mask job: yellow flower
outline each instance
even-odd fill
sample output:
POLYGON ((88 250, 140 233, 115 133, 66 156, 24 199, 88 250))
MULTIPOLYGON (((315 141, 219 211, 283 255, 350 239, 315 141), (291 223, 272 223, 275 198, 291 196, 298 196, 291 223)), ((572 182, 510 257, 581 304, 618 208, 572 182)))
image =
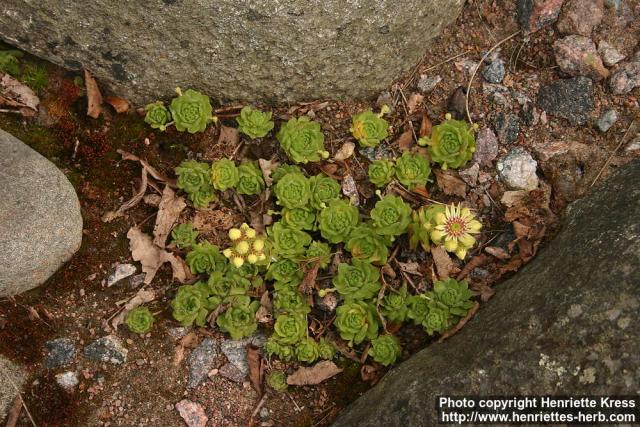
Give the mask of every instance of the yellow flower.
POLYGON ((446 207, 444 213, 438 213, 435 218, 436 226, 431 232, 431 238, 436 244, 444 246, 445 250, 454 253, 459 259, 464 259, 468 250, 475 244, 476 240, 472 235, 478 233, 482 227, 481 223, 475 219, 475 217, 468 208, 463 208, 459 205, 452 204, 446 207))

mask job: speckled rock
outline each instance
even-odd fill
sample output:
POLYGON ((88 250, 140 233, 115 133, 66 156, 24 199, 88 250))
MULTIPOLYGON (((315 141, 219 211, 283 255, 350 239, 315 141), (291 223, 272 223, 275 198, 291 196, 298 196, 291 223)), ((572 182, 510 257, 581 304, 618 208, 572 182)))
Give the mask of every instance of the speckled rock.
POLYGON ((79 249, 82 238, 82 220, 79 201, 73 187, 65 176, 55 165, 19 140, 0 129, 0 297, 15 295, 40 285, 48 278, 79 249))
POLYGON ((523 30, 528 33, 537 31, 542 28, 553 23, 558 19, 564 0, 517 0, 517 8, 518 20, 523 30))
POLYGON ((623 60, 626 57, 621 53, 613 46, 605 41, 600 41, 598 44, 598 52, 602 58, 604 65, 608 66, 612 66, 623 60))
POLYGON ((138 104, 173 95, 175 86, 196 88, 219 100, 254 100, 286 103, 301 100, 371 96, 385 88, 422 58, 429 40, 438 35, 443 27, 456 19, 464 2, 460 0, 399 0, 395 1, 327 0, 308 2, 296 0, 196 0, 188 2, 164 0, 117 2, 106 0, 70 2, 62 0, 43 0, 36 2, 4 0, 0 4, 0 37, 8 42, 57 64, 75 70, 86 68, 91 70, 100 83, 111 91, 138 104))
POLYGON ((604 133, 606 132, 614 125, 618 118, 618 113, 614 109, 610 109, 603 112, 597 120, 595 124, 598 129, 599 130, 604 133))
POLYGON ((611 76, 609 80, 609 86, 612 93, 619 95, 630 93, 635 88, 640 86, 640 51, 638 51, 632 60, 621 65, 611 76))
POLYGON ((500 180, 505 183, 509 189, 516 190, 523 190, 530 191, 537 188, 539 181, 536 173, 537 167, 537 163, 532 157, 530 153, 520 147, 515 147, 499 160, 496 167, 500 180))
POLYGON ((482 74, 485 80, 490 83, 497 84, 501 83, 505 76, 506 71, 504 61, 500 58, 495 58, 488 64, 483 68, 482 74))
POLYGON ((592 79, 580 76, 569 79, 563 79, 557 80, 547 85, 540 87, 537 99, 537 105, 548 113, 552 115, 567 119, 572 125, 585 125, 590 114, 594 108, 594 91, 592 79))
POLYGON ((263 333, 259 332, 251 336, 238 340, 226 340, 220 343, 220 348, 230 363, 246 376, 249 372, 249 366, 247 360, 247 351, 246 349, 247 345, 251 344, 258 347, 262 347, 266 341, 266 337, 263 333))
POLYGON ((601 23, 604 15, 604 0, 568 0, 562 9, 562 13, 557 25, 558 30, 565 34, 579 34, 585 36, 590 36, 593 29, 601 23))
POLYGON ((479 130, 476 138, 476 150, 473 156, 473 161, 479 163, 484 166, 491 166, 493 160, 497 157, 498 151, 498 141, 494 132, 489 128, 486 127, 479 130))
POLYGON ((76 354, 76 347, 72 340, 68 338, 59 338, 45 342, 45 347, 48 352, 46 360, 46 365, 48 369, 53 369, 70 363, 74 358, 76 354))
POLYGON ((388 373, 378 384, 343 412, 333 426, 428 426, 437 424, 436 397, 442 395, 635 395, 640 385, 640 320, 637 315, 640 304, 640 224, 637 220, 640 212, 640 161, 636 161, 618 172, 587 197, 571 205, 566 222, 560 234, 524 269, 498 287, 496 294, 460 332, 442 344, 433 344, 388 373))
POLYGON ((201 383, 207 379, 207 374, 213 367, 213 365, 218 354, 218 343, 213 339, 209 338, 205 338, 198 347, 193 350, 189 356, 188 360, 189 368, 189 378, 187 386, 189 388, 197 388, 201 383))
POLYGON ((84 354, 87 358, 102 362, 107 362, 115 364, 121 364, 126 362, 128 351, 124 346, 120 338, 114 335, 108 335, 94 341, 84 349, 84 354))
POLYGON ((25 383, 27 376, 25 372, 19 367, 0 354, 0 375, 0 423, 6 415, 8 410, 16 395, 16 386, 22 392, 22 387, 25 383), (2 374, 8 375, 12 382, 7 381, 6 377, 2 374))
POLYGON ((609 71, 605 68, 594 43, 590 38, 578 35, 570 35, 555 41, 553 45, 557 64, 563 72, 571 76, 586 76, 591 78, 596 81, 608 77, 609 71))

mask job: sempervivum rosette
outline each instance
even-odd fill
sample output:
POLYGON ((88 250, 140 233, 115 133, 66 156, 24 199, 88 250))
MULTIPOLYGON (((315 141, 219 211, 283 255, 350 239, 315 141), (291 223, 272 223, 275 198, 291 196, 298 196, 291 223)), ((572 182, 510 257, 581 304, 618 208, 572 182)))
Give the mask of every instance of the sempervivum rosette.
POLYGON ((320 124, 306 117, 292 118, 285 124, 280 129, 276 136, 283 150, 293 163, 305 163, 317 161, 323 158, 327 158, 329 154, 324 147, 324 136, 320 128, 320 124))
POLYGON ((190 133, 201 132, 205 130, 208 123, 212 118, 212 107, 209 100, 209 97, 191 89, 186 90, 183 94, 178 88, 179 97, 173 99, 170 105, 171 112, 176 129, 182 132, 186 130, 190 133))
POLYGON ((431 135, 428 137, 419 138, 418 144, 428 146, 428 150, 431 157, 434 162, 439 164, 444 171, 449 168, 458 168, 464 166, 472 157, 476 149, 476 142, 472 130, 465 121, 451 120, 451 115, 447 113, 445 122, 433 127, 431 135))

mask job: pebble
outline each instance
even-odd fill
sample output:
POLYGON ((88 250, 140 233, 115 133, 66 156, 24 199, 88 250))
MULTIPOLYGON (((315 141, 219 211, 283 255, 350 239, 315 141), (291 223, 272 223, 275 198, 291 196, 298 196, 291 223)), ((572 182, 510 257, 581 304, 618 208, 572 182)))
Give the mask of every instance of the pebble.
POLYGON ((265 419, 269 418, 269 411, 266 407, 262 407, 259 412, 260 417, 263 419, 265 419))
POLYGON ((320 297, 316 294, 314 298, 315 305, 320 309, 328 313, 332 313, 336 309, 339 302, 338 298, 334 292, 328 292, 324 297, 320 297))
POLYGON ((537 31, 544 27, 553 23, 558 19, 564 0, 517 0, 517 7, 518 22, 525 33, 529 33, 537 31))
POLYGON ((76 347, 72 340, 68 338, 60 338, 45 342, 45 346, 48 351, 46 362, 47 369, 53 369, 70 363, 74 358, 76 354, 76 347))
POLYGON ((498 151, 498 141, 496 135, 490 128, 485 127, 480 129, 476 137, 476 150, 473 156, 473 161, 485 166, 491 166, 493 160, 497 157, 498 151))
POLYGON ((218 346, 216 341, 211 338, 205 338, 200 344, 199 346, 192 351, 188 358, 189 372, 189 379, 187 385, 188 388, 196 388, 207 379, 209 371, 213 368, 213 365, 218 354, 218 346))
POLYGON ((515 147, 509 153, 499 160, 496 167, 500 180, 508 187, 513 190, 521 190, 530 191, 538 187, 538 178, 536 173, 537 163, 527 151, 520 147, 515 147))
POLYGON ((478 178, 480 168, 478 163, 473 163, 472 165, 464 169, 458 171, 460 178, 472 187, 476 186, 478 178))
POLYGON ((626 152, 632 152, 640 150, 640 136, 639 136, 634 139, 630 141, 625 149, 626 152))
POLYGON ((594 108, 594 90, 592 80, 586 77, 581 76, 568 79, 561 79, 540 87, 537 99, 537 105, 548 113, 566 119, 573 125, 582 125, 586 124, 589 114, 594 108))
POLYGON ((108 335, 94 341, 84 349, 84 354, 87 358, 103 362, 107 362, 115 364, 121 364, 126 362, 128 351, 124 346, 120 338, 114 335, 108 335))
POLYGON ((614 47, 610 44, 605 41, 600 41, 598 45, 598 52, 602 58, 604 64, 610 67, 614 65, 623 60, 625 56, 621 53, 614 47))
POLYGON ((617 10, 619 9, 621 4, 621 0, 604 0, 604 2, 605 6, 612 9, 617 10))
POLYGON ((187 327, 179 326, 181 327, 176 327, 168 328, 167 331, 168 333, 173 339, 178 340, 185 336, 186 335, 191 331, 191 327, 187 327))
POLYGON ((246 377, 247 373, 240 371, 237 367, 230 363, 226 363, 219 369, 218 374, 223 377, 237 383, 243 383, 246 377))
POLYGON ((394 104, 393 99, 391 92, 387 91, 383 91, 378 97, 376 101, 376 105, 379 109, 380 108, 385 105, 387 105, 393 113, 394 108, 394 104))
POLYGON ((553 45, 556 61, 561 70, 565 73, 571 76, 586 76, 598 81, 609 76, 609 71, 605 68, 596 48, 596 46, 591 39, 578 35, 571 35, 555 41, 553 45))
POLYGON ((635 56, 632 61, 626 63, 618 68, 614 74, 611 77, 609 81, 609 87, 613 94, 620 95, 629 93, 635 88, 640 86, 640 51, 635 54, 635 56))
POLYGON ((72 371, 68 371, 63 373, 57 374, 55 375, 56 383, 66 391, 71 393, 79 383, 78 377, 76 373, 72 371))
POLYGON ((450 98, 448 102, 448 111, 453 115, 455 119, 460 120, 466 119, 466 88, 460 85, 455 91, 450 98))
POLYGON ((379 146, 373 147, 360 148, 359 150, 360 154, 364 156, 371 162, 375 160, 393 158, 395 157, 393 152, 389 146, 380 144, 379 146))
POLYGON ((604 4, 603 0, 568 0, 562 10, 562 15, 557 23, 557 27, 560 32, 564 34, 577 34, 585 36, 590 36, 594 28, 601 24, 604 14, 604 4))
POLYGON ((247 345, 251 344, 258 347, 262 347, 266 341, 266 337, 263 333, 259 332, 251 336, 238 340, 226 340, 220 343, 220 349, 226 357, 228 361, 240 371, 243 375, 247 375, 249 372, 249 368, 247 360, 247 353, 246 349, 247 345))
POLYGON ((520 120, 517 115, 510 113, 505 114, 504 112, 501 112, 496 115, 494 122, 494 126, 498 140, 505 145, 511 145, 517 140, 520 130, 520 120))
POLYGON ((132 264, 118 264, 116 267, 114 272, 108 277, 107 282, 107 287, 109 287, 121 280, 132 275, 136 272, 136 267, 132 264))
POLYGON ((131 276, 129 280, 129 284, 130 288, 135 289, 139 287, 144 283, 144 278, 145 280, 146 273, 142 273, 135 275, 131 276))
POLYGON ((496 58, 483 68, 482 74, 485 80, 490 83, 497 84, 501 83, 503 81, 506 72, 504 62, 501 58, 496 58))
POLYGON ((438 75, 434 76, 425 75, 421 75, 419 80, 417 84, 417 88, 422 94, 427 94, 433 91, 438 84, 442 81, 442 77, 438 75))
POLYGON ((205 413, 203 406, 199 404, 186 399, 184 399, 176 404, 175 407, 187 425, 189 427, 206 427, 208 420, 208 418, 205 413))
POLYGON ((596 126, 601 132, 605 133, 614 125, 618 118, 617 112, 613 109, 609 109, 604 112, 596 121, 596 126))

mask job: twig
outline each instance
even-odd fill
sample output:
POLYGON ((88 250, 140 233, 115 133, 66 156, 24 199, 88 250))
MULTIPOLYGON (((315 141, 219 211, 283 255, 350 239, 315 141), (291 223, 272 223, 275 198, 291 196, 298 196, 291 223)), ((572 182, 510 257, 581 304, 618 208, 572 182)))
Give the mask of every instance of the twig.
POLYGON ((266 400, 267 396, 267 393, 265 393, 260 400, 252 413, 248 423, 248 427, 253 425, 253 420, 256 416, 264 404, 266 400))
POLYGON ((300 412, 303 410, 300 407, 291 395, 291 394, 287 392, 286 394, 294 404, 298 412, 300 412))
POLYGON ((410 115, 407 107, 408 103, 407 99, 406 98, 402 89, 399 89, 399 91, 403 100, 403 108, 405 111, 406 116, 409 121, 408 123, 412 132, 415 141, 419 140, 418 139, 414 128, 413 123, 409 118, 410 115))
POLYGON ((470 124, 473 125, 474 123, 471 117, 469 110, 469 97, 473 81, 477 72, 480 67, 491 53, 500 46, 520 33, 520 30, 505 38, 496 44, 488 51, 485 54, 474 68, 473 72, 468 83, 465 98, 465 105, 467 117, 470 124))
POLYGON ((635 125, 635 120, 633 120, 627 129, 625 133, 616 147, 612 153, 608 158, 603 166, 589 187, 593 187, 600 177, 616 153, 624 143, 631 129, 635 125))
POLYGON ((5 427, 15 427, 22 409, 22 400, 20 396, 16 395, 15 399, 14 399, 8 414, 7 421, 5 427))
POLYGON ((20 390, 11 377, 5 371, 4 367, 0 367, 0 371, 16 391, 17 395, 20 400, 31 423, 34 427, 38 427, 37 426, 27 406, 22 397, 20 390))

